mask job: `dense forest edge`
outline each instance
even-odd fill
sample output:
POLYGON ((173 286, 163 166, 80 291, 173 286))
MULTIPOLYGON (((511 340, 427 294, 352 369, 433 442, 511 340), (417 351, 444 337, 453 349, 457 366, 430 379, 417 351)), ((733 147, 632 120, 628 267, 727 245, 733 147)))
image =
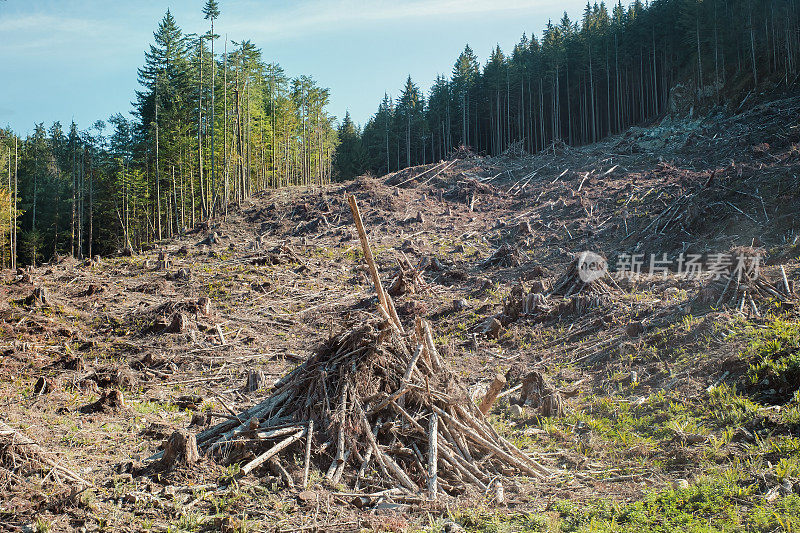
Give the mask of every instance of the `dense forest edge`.
POLYGON ((366 172, 381 175, 411 166, 440 161, 462 146, 479 153, 498 155, 506 151, 536 153, 561 142, 573 146, 591 143, 668 114, 687 116, 726 107, 735 111, 742 101, 764 93, 784 92, 797 86, 800 43, 800 3, 795 0, 656 0, 646 4, 638 0, 625 7, 620 0, 610 10, 603 2, 587 3, 580 22, 575 22, 565 13, 559 22, 548 21, 540 39, 523 35, 509 55, 496 46, 482 67, 472 49, 467 45, 454 64, 450 77, 438 75, 427 98, 409 76, 397 99, 385 95, 373 117, 359 130, 346 116, 340 128, 337 161, 343 179, 366 172))
POLYGON ((0 196, 3 265, 38 263, 61 253, 81 257, 142 249, 155 241, 173 237, 226 212, 227 208, 262 190, 290 185, 323 184, 332 178, 332 159, 336 144, 335 118, 328 113, 329 91, 307 75, 289 79, 279 64, 266 61, 261 52, 250 40, 220 39, 213 26, 221 11, 216 0, 208 0, 202 12, 210 27, 206 34, 184 34, 169 9, 158 25, 137 77, 141 87, 135 92, 131 120, 120 112, 81 131, 74 122, 65 129, 58 121, 47 129, 44 123, 36 123, 33 133, 23 140, 8 129, 0 131, 0 174, 4 180, 0 196))
POLYGON ((185 34, 168 10, 160 22, 139 73, 140 89, 135 92, 132 120, 119 113, 82 131, 75 125, 37 123, 32 134, 23 139, 8 129, 0 130, 0 261, 6 266, 35 263, 63 254, 81 257, 137 250, 205 223, 259 191, 291 185, 315 185, 368 173, 379 175, 447 158, 460 149, 489 154, 537 152, 562 144, 584 145, 669 114, 690 115, 739 106, 755 95, 789 90, 797 86, 800 45, 800 2, 796 0, 658 0, 645 4, 637 0, 625 8, 620 1, 610 9, 603 3, 587 4, 580 22, 573 22, 566 13, 558 22, 548 22, 540 39, 524 35, 509 55, 496 47, 483 67, 468 45, 457 59, 450 77, 437 76, 427 98, 410 77, 396 100, 385 94, 375 115, 361 128, 346 115, 338 126, 326 109, 330 93, 307 75, 289 79, 277 63, 267 62, 253 42, 222 39, 213 30, 221 9, 215 0, 208 0, 202 12, 210 29, 203 35, 185 34))

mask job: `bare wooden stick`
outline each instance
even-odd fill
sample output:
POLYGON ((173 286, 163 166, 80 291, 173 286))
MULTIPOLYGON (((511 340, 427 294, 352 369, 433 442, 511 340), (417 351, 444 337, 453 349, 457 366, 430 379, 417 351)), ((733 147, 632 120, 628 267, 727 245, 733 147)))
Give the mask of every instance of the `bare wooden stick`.
POLYGON ((273 446, 268 450, 257 457, 242 467, 242 471, 244 474, 248 474, 253 470, 258 467, 284 449, 302 437, 307 431, 306 427, 293 435, 286 438, 273 446))
POLYGON ((431 328, 427 321, 423 320, 422 325, 425 343, 433 368, 433 370, 438 372, 442 366, 440 357, 434 343, 431 328))
POLYGON ((783 265, 780 266, 782 277, 787 296, 790 297, 792 296, 792 291, 790 287, 785 269, 783 265))
MULTIPOLYGON (((358 490, 361 480, 366 472, 367 468, 371 461, 373 453, 373 447, 368 448, 358 472, 355 485, 355 489, 358 490)), ((377 437, 377 434, 380 423, 380 419, 379 419, 372 430, 370 430, 371 435, 375 438, 377 437)))
POLYGON ((519 384, 509 389, 504 391, 497 395, 497 399, 499 399, 508 395, 512 394, 518 390, 522 387, 522 383, 519 384))
POLYGON ((438 428, 438 415, 434 412, 429 420, 428 435, 428 450, 427 473, 427 487, 429 500, 436 500, 438 489, 437 482, 438 478, 437 474, 438 452, 437 442, 438 428))
POLYGON ((336 468, 333 475, 330 479, 332 485, 336 486, 339 482, 343 474, 345 466, 351 454, 351 449, 347 449, 343 455, 341 462, 337 464, 336 468))
POLYGON ((332 480, 336 470, 344 462, 345 450, 344 422, 346 411, 348 385, 345 381, 340 400, 340 411, 342 419, 340 422, 337 439, 337 454, 335 459, 327 473, 326 477, 330 480, 332 480))
POLYGON ((305 454, 304 461, 304 467, 302 485, 304 489, 307 488, 309 475, 310 463, 311 448, 313 436, 314 423, 313 420, 309 420, 307 429, 306 442, 305 454))
POLYGON ((506 378, 500 374, 496 374, 490 386, 479 407, 479 410, 485 415, 487 415, 498 395, 507 382, 506 378))
POLYGON ((419 184, 421 186, 426 184, 456 163, 459 159, 455 159, 452 161, 433 175, 431 176, 423 182, 419 184))
POLYGON ((405 184, 413 180, 418 179, 432 171, 440 167, 446 163, 442 161, 437 164, 419 174, 414 175, 400 183, 394 186, 396 187, 400 187, 405 184))
POLYGON ((272 429, 267 431, 259 431, 254 434, 259 439, 263 440, 280 437, 295 433, 304 428, 301 426, 293 425, 288 427, 272 429))

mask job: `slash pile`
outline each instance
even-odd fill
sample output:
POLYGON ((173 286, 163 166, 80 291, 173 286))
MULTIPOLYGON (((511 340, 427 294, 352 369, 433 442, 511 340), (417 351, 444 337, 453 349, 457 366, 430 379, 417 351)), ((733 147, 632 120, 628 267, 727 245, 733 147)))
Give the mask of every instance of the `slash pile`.
POLYGON ((224 462, 242 462, 242 472, 248 473, 283 455, 288 458, 283 465, 289 468, 292 446, 299 454, 302 442, 306 443, 303 483, 307 482, 309 460, 317 465, 333 485, 343 483, 354 490, 370 493, 393 489, 412 494, 426 493, 430 500, 442 493, 460 494, 469 484, 484 492, 503 476, 516 473, 542 479, 548 471, 496 433, 480 411, 468 398, 466 389, 442 363, 433 343, 429 325, 419 320, 416 334, 403 335, 382 321, 376 320, 330 339, 316 354, 281 380, 267 399, 238 416, 242 423, 230 420, 197 435, 200 450, 220 457, 224 462))
POLYGON ((50 458, 48 452, 41 448, 35 441, 6 424, 0 420, 0 484, 4 485, 9 482, 13 485, 19 483, 22 479, 19 474, 26 474, 32 471, 37 471, 44 474, 43 481, 51 477, 57 482, 65 481, 70 483, 89 486, 89 483, 84 480, 77 474, 56 460, 50 458))
POLYGON ((780 279, 776 283, 772 283, 764 276, 760 266, 761 256, 759 251, 751 248, 739 248, 734 250, 727 256, 719 261, 733 268, 710 280, 708 284, 700 290, 696 299, 702 303, 712 304, 716 307, 725 306, 732 307, 741 312, 753 313, 757 316, 761 315, 758 303, 766 301, 771 306, 773 301, 785 305, 791 304, 794 299, 794 291, 789 282, 785 271, 782 266, 780 279))
POLYGON ((550 295, 562 296, 566 298, 573 295, 585 294, 602 295, 611 295, 620 290, 613 278, 605 271, 594 274, 591 278, 583 279, 587 276, 581 276, 582 261, 584 256, 581 254, 575 257, 570 263, 565 274, 556 281, 550 295))

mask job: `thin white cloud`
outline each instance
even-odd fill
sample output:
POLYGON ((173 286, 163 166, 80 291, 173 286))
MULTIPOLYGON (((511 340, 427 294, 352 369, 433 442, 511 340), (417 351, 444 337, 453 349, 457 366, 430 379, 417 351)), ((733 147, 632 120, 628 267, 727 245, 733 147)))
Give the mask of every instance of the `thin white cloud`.
POLYGON ((110 20, 96 20, 88 18, 58 16, 42 13, 32 13, 0 17, 0 26, 4 35, 3 54, 20 54, 52 53, 58 55, 72 51, 83 52, 85 47, 106 56, 131 33, 123 25, 110 20))
MULTIPOLYGON (((245 35, 263 41, 269 41, 306 35, 310 32, 330 32, 362 26, 367 23, 394 22, 401 24, 420 19, 432 20, 439 19, 453 20, 465 16, 514 11, 531 13, 557 10, 561 2, 549 1, 533 3, 529 0, 511 0, 497 1, 475 0, 417 0, 401 1, 375 0, 371 1, 357 0, 315 0, 295 3, 286 9, 266 9, 263 16, 253 16, 252 10, 247 17, 239 17, 235 6, 234 11, 225 22, 225 27, 229 34, 245 35)), ((264 3, 252 2, 247 7, 252 8, 264 3)))

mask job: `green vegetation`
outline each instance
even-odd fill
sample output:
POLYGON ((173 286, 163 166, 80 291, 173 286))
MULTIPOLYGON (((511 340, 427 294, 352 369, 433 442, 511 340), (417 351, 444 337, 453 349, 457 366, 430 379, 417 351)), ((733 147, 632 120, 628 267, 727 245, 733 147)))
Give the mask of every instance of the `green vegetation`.
POLYGON ((749 327, 745 333, 751 339, 743 354, 750 366, 747 372, 748 390, 764 395, 771 391, 771 396, 782 403, 800 391, 800 321, 776 318, 763 327, 749 327))

